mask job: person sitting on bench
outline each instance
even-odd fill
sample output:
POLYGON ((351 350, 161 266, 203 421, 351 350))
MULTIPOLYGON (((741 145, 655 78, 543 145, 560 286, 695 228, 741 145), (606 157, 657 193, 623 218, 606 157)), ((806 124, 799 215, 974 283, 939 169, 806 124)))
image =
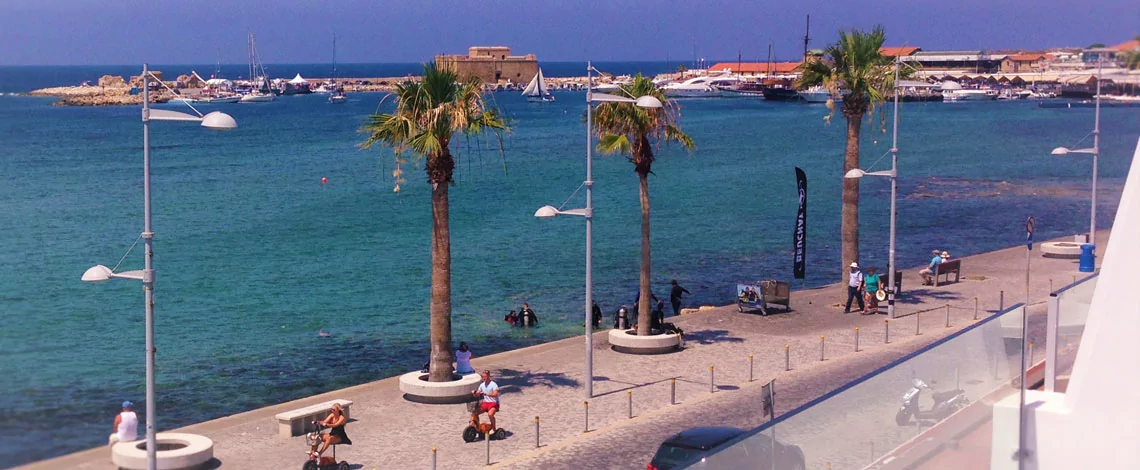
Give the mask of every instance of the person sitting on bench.
POLYGON ((933 257, 928 266, 919 272, 922 279, 923 285, 933 285, 933 274, 938 264, 942 263, 943 259, 940 255, 940 251, 936 249, 932 251, 933 257))
POLYGON ((334 403, 330 415, 317 424, 330 427, 330 432, 322 436, 321 441, 321 448, 317 451, 317 444, 314 444, 309 454, 312 459, 319 460, 324 451, 331 445, 343 444, 348 445, 353 444, 345 432, 346 417, 344 416, 342 406, 338 403, 334 403))

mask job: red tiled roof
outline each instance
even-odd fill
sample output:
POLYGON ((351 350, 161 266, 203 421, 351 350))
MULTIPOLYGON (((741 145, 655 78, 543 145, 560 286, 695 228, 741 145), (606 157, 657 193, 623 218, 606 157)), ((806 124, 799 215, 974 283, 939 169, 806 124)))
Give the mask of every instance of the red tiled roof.
POLYGON ((893 57, 908 56, 916 52, 921 51, 922 48, 910 46, 901 46, 899 47, 881 47, 879 51, 882 56, 889 57, 893 57))
POLYGON ((770 64, 766 62, 729 62, 725 63, 718 63, 709 68, 710 71, 731 71, 737 73, 767 73, 769 70, 769 65, 772 73, 779 74, 786 74, 796 72, 800 66, 802 62, 774 62, 770 64))
POLYGON ((1130 51, 1140 49, 1140 40, 1133 40, 1109 47, 1118 51, 1130 51))
POLYGON ((1045 54, 1032 53, 1030 54, 1016 54, 1007 56, 1008 59, 1015 61, 1035 61, 1040 60, 1045 58, 1045 54))

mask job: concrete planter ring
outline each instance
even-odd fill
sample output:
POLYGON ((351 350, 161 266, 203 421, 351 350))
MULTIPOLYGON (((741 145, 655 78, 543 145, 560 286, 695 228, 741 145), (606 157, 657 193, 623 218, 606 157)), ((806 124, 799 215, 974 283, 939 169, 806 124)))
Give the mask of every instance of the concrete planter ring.
POLYGON ((413 402, 431 404, 455 404, 467 402, 473 400, 472 392, 477 388, 482 379, 480 375, 475 373, 465 375, 456 380, 445 382, 428 382, 428 373, 420 371, 414 371, 401 376, 399 380, 399 390, 404 393, 404 398, 413 402))
MULTIPOLYGON (((156 438, 156 446, 157 470, 177 470, 202 468, 213 459, 213 441, 207 437, 193 434, 179 433, 157 433, 156 438)), ((117 443, 112 450, 112 461, 118 468, 136 470, 148 469, 147 460, 146 440, 117 443)))
POLYGON ((612 329, 609 333, 609 341, 613 349, 618 352, 630 354, 664 354, 679 350, 682 340, 681 335, 674 333, 660 333, 647 336, 638 336, 635 330, 612 329))
POLYGON ((1075 259, 1079 259, 1081 254, 1081 244, 1072 242, 1046 242, 1041 244, 1042 256, 1052 258, 1075 259))

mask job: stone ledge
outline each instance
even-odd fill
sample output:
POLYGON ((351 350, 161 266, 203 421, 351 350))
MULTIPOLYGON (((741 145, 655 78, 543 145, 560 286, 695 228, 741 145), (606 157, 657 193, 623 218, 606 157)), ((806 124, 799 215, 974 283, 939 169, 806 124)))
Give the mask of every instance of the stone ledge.
POLYGON ((1081 254, 1081 243, 1069 242, 1046 242, 1041 244, 1042 256, 1052 258, 1075 259, 1079 259, 1081 254))
MULTIPOLYGON (((178 470, 199 468, 213 459, 213 441, 205 436, 185 433, 157 433, 156 438, 157 450, 157 469, 162 470, 178 470), (170 450, 163 450, 168 446, 179 446, 170 450)), ((140 470, 148 468, 147 461, 146 441, 144 440, 119 443, 112 448, 112 462, 121 469, 140 470)))
POLYGON ((662 354, 677 351, 681 344, 681 335, 674 333, 664 333, 647 336, 637 336, 633 330, 614 329, 609 331, 609 342, 615 351, 630 354, 662 354))
POLYGON ((478 386, 482 379, 480 375, 474 373, 465 375, 457 380, 446 382, 428 382, 426 378, 428 374, 421 371, 413 371, 399 377, 399 390, 404 393, 404 398, 412 402, 432 404, 452 404, 468 402, 474 399, 472 393, 478 386))

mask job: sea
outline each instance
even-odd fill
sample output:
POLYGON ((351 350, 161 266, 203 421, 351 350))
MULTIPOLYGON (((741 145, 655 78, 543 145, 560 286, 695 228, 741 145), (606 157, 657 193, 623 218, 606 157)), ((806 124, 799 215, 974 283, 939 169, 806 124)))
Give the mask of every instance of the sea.
MULTIPOLYGON (((272 103, 202 106, 232 114, 240 127, 220 133, 184 123, 155 122, 151 130, 153 196, 158 429, 165 430, 416 370, 427 360, 430 269, 430 196, 423 168, 411 156, 403 167, 407 181, 396 192, 392 151, 360 149, 361 127, 372 113, 392 109, 382 93, 351 93, 344 105, 329 105, 322 95, 285 96, 272 103)), ((105 445, 113 417, 124 399, 144 410, 144 298, 135 281, 81 283, 82 272, 98 263, 126 270, 142 269, 142 132, 138 107, 55 107, 52 98, 7 95, 42 87, 93 81, 103 74, 137 74, 140 67, 0 67, 0 224, 0 313, 0 468, 105 445)), ((779 278, 800 289, 838 282, 843 274, 838 231, 846 123, 820 105, 728 98, 677 100, 681 126, 697 144, 691 153, 676 145, 659 145, 649 187, 652 212, 653 289, 662 296, 673 278, 692 293, 685 306, 731 304, 736 283, 779 278), (792 280, 792 243, 797 204, 795 167, 807 174, 807 279, 792 280)), ((578 218, 537 219, 533 212, 546 204, 567 209, 584 205, 586 140, 584 93, 558 90, 553 103, 528 103, 513 91, 486 95, 510 121, 511 130, 499 136, 455 139, 458 164, 451 196, 453 335, 480 356, 582 334, 585 255, 584 223, 578 218), (532 329, 509 328, 502 317, 525 301, 536 311, 541 325, 532 329)), ((898 264, 906 268, 924 264, 933 248, 964 256, 1023 244, 1027 217, 1036 217, 1037 241, 1088 231, 1091 163, 1087 156, 1051 157, 1056 146, 1092 146, 1093 108, 1042 109, 1033 101, 902 104, 899 131, 898 264)), ((608 320, 618 306, 632 304, 638 283, 640 217, 637 178, 626 157, 595 154, 594 294, 608 320)), ((1109 228, 1140 131, 1140 108, 1104 108, 1102 112, 1098 221, 1109 228)), ((884 268, 887 259, 890 189, 884 177, 861 182, 861 265, 884 268)), ((890 169, 890 106, 865 119, 861 144, 862 166, 869 170, 890 169)), ((398 76, 417 72, 419 64, 344 64, 340 76, 398 76)), ((598 68, 618 74, 666 72, 671 63, 598 63, 598 68)), ((328 64, 269 66, 278 75, 327 76, 328 64)), ((542 64, 548 76, 582 75, 585 63, 542 64)), ((169 75, 214 67, 156 66, 169 75)), ((908 270, 903 289, 917 281, 908 270)))

